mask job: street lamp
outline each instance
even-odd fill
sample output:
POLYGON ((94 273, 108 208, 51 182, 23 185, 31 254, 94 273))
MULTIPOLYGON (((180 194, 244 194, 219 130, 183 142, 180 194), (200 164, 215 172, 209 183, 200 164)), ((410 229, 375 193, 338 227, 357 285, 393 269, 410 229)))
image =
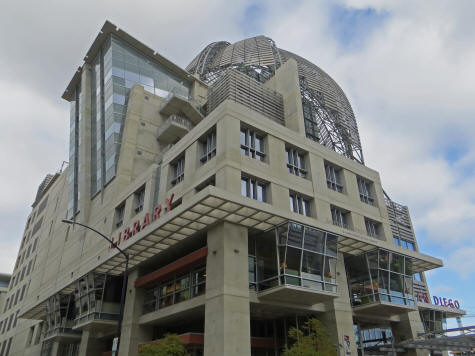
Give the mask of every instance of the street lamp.
POLYGON ((93 231, 99 235, 106 240, 114 247, 125 257, 126 263, 125 269, 123 273, 123 282, 121 296, 119 318, 117 328, 117 340, 116 353, 118 352, 120 343, 121 328, 122 324, 124 308, 125 298, 127 286, 127 275, 128 269, 129 255, 122 250, 122 249, 118 247, 116 243, 111 240, 106 236, 97 230, 91 227, 73 220, 63 219, 62 222, 69 224, 81 226, 93 231))

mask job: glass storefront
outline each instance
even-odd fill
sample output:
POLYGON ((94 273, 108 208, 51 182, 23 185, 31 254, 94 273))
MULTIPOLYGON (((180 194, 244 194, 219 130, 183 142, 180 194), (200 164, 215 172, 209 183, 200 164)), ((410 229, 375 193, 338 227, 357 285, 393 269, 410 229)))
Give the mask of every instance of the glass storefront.
POLYGON ((338 237, 328 232, 293 222, 288 222, 268 231, 249 237, 249 274, 250 288, 259 291, 278 286, 285 285, 297 286, 320 291, 336 292, 337 285, 336 280, 337 246, 338 237))
POLYGON ((345 264, 347 271, 351 302, 353 306, 361 305, 379 301, 392 303, 401 305, 414 306, 413 286, 412 277, 413 273, 412 268, 412 262, 409 257, 382 249, 378 249, 355 256, 345 258, 345 264))
POLYGON ((178 274, 160 282, 155 286, 146 290, 145 294, 143 310, 143 314, 149 313, 192 298, 204 294, 206 286, 206 267, 200 267, 188 272, 178 274))
POLYGON ((423 324, 424 330, 426 333, 444 330, 447 328, 446 317, 446 313, 441 311, 434 310, 428 309, 421 309, 420 314, 421 320, 423 324))

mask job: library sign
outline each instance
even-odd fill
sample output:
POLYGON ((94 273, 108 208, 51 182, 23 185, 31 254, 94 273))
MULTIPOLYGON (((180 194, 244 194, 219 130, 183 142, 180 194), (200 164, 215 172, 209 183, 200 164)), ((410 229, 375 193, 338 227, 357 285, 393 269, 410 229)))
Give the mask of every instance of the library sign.
MULTIPOLYGON (((138 219, 134 222, 132 226, 128 226, 118 233, 117 239, 116 241, 115 237, 111 237, 112 244, 110 244, 109 248, 110 250, 115 248, 115 245, 120 246, 121 242, 128 240, 139 232, 147 228, 150 224, 150 223, 160 219, 163 209, 162 204, 158 204, 153 210, 152 217, 148 211, 142 219, 138 219)), ((173 193, 170 197, 165 199, 165 212, 168 212, 172 210, 172 206, 174 195, 173 193)))

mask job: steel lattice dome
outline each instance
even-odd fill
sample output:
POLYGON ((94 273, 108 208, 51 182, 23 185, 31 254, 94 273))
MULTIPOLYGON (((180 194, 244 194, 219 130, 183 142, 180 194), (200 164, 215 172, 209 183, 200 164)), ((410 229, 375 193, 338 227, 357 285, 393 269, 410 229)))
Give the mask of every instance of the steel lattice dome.
POLYGON ((262 82, 267 81, 283 63, 292 58, 296 60, 298 66, 300 87, 306 127, 311 126, 312 122, 316 123, 318 128, 318 135, 310 135, 307 131, 307 136, 332 149, 360 163, 364 163, 360 140, 357 125, 353 111, 347 97, 337 83, 326 73, 316 65, 301 57, 291 52, 278 48, 273 40, 264 36, 258 36, 239 41, 233 44, 225 41, 214 42, 205 47, 192 61, 186 68, 191 74, 198 74, 201 80, 211 85, 229 68, 237 69, 262 82))

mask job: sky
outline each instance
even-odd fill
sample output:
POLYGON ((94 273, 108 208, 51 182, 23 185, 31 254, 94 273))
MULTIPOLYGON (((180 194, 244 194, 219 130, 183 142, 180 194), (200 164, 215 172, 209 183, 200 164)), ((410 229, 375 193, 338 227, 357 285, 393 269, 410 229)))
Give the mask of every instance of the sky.
POLYGON ((465 319, 464 324, 475 324, 475 118, 475 1, 469 0, 332 0, 256 1, 178 0, 172 1, 142 0, 88 1, 51 0, 47 1, 4 1, 0 14, 0 166, 5 168, 0 177, 0 272, 11 273, 20 243, 25 223, 38 187, 46 174, 56 172, 68 158, 69 105, 60 97, 106 18, 183 68, 210 42, 224 40, 231 42, 261 34, 271 37, 279 47, 294 52, 316 64, 332 76, 348 95, 358 123, 366 165, 380 172, 384 189, 393 200, 409 206, 421 252, 442 258, 445 266, 427 273, 432 294, 459 300, 462 308, 474 317, 465 319))

